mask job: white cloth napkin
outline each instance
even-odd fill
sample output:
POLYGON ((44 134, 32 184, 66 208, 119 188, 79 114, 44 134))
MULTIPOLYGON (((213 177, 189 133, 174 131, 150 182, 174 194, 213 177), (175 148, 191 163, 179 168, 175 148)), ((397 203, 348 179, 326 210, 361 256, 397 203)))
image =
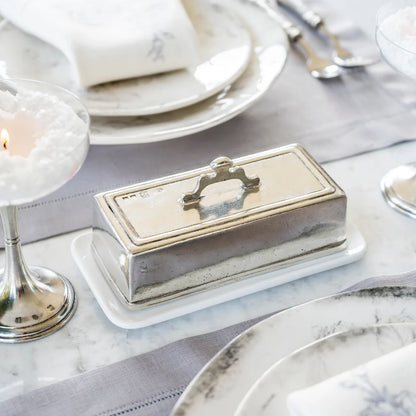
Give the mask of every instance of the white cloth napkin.
POLYGON ((416 342, 405 347, 371 361, 364 365, 338 375, 308 388, 294 392, 289 396, 287 403, 292 416, 298 416, 416 416, 416 342))
POLYGON ((106 82, 164 72, 187 67, 195 63, 198 54, 196 36, 191 22, 180 0, 4 0, 0 0, 0 14, 24 31, 36 36, 60 49, 67 57, 72 64, 80 84, 85 87, 106 82))

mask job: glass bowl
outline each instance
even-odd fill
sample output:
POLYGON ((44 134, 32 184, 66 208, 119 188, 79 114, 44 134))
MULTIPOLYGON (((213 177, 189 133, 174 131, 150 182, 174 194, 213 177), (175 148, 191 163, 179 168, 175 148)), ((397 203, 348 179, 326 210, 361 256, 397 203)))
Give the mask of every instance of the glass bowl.
MULTIPOLYGON (((382 5, 377 14, 376 37, 376 41, 382 55, 385 60, 391 67, 412 79, 416 79, 416 23, 416 0, 395 0, 382 5), (404 25, 398 25, 397 20, 400 16, 404 25), (409 19, 408 23, 405 19, 409 19)), ((416 163, 410 163, 395 168, 391 170, 382 178, 381 185, 382 192, 388 204, 400 212, 416 219, 416 163)))
POLYGON ((17 79, 0 80, 0 132, 6 131, 10 148, 0 147, 0 206, 18 205, 31 202, 53 192, 69 181, 82 165, 87 155, 89 144, 89 115, 85 107, 75 95, 60 87, 45 82, 17 79))

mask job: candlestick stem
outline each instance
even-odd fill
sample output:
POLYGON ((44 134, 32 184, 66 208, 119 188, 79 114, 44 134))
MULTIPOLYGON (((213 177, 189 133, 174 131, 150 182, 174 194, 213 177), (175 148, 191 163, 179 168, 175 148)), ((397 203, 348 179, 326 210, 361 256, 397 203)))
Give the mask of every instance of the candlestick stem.
POLYGON ((68 280, 48 269, 37 267, 27 267, 23 258, 20 239, 17 226, 17 208, 14 206, 0 207, 0 214, 3 224, 5 248, 5 265, 3 273, 0 277, 0 342, 6 342, 13 343, 31 340, 45 336, 57 330, 71 318, 76 308, 76 299, 74 291, 68 280))
POLYGON ((31 281, 30 275, 23 258, 21 247, 20 238, 17 227, 17 208, 13 206, 0 208, 0 213, 2 220, 4 232, 5 254, 5 266, 3 274, 3 280, 2 284, 3 288, 3 292, 7 292, 9 297, 17 298, 20 294, 20 292, 25 291, 27 286, 33 288, 34 286, 31 281))

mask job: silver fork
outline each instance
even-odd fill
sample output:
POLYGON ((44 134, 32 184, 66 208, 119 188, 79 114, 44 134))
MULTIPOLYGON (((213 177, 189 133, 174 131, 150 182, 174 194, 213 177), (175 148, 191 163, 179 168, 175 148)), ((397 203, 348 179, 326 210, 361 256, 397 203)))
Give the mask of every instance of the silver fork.
POLYGON ((324 19, 308 7, 303 0, 277 0, 277 3, 282 5, 291 10, 302 18, 309 26, 315 30, 321 30, 328 38, 332 43, 334 47, 333 56, 333 60, 337 65, 349 68, 366 66, 375 62, 373 60, 359 56, 354 55, 348 50, 341 46, 337 37, 331 32, 327 28, 324 23, 324 19))
POLYGON ((260 5, 268 14, 271 17, 278 23, 279 23, 285 32, 291 44, 300 44, 307 56, 307 65, 310 73, 314 78, 325 79, 335 78, 341 75, 342 71, 340 67, 336 65, 329 60, 318 56, 311 46, 304 40, 301 30, 282 14, 277 11, 273 8, 268 0, 257 0, 256 3, 260 5))
POLYGON ((286 28, 282 25, 291 43, 296 43, 302 46, 307 55, 307 65, 310 72, 313 77, 323 79, 328 79, 337 77, 341 75, 342 71, 340 67, 334 64, 329 60, 318 56, 308 43, 303 39, 303 35, 299 28, 290 23, 289 22, 290 26, 286 26, 286 28))

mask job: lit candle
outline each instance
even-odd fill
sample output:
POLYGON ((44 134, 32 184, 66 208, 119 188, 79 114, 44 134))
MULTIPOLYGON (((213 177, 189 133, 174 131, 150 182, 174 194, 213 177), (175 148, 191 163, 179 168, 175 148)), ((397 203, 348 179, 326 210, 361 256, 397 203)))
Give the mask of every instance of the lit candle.
POLYGON ((4 143, 6 142, 6 148, 10 155, 19 155, 23 157, 28 157, 30 153, 36 145, 36 143, 41 137, 43 130, 38 121, 31 115, 29 115, 24 112, 18 111, 11 120, 2 119, 0 127, 2 129, 0 135, 3 146, 3 149, 5 149, 4 143))
POLYGON ((7 146, 9 141, 9 137, 8 133, 6 129, 2 129, 0 134, 1 146, 4 149, 2 150, 7 150, 7 146))
POLYGON ((56 97, 48 94, 27 89, 20 89, 16 94, 0 90, 0 205, 15 205, 32 201, 49 193, 63 185, 78 169, 85 157, 88 147, 88 140, 85 140, 88 128, 86 121, 81 119, 70 106, 56 97))

